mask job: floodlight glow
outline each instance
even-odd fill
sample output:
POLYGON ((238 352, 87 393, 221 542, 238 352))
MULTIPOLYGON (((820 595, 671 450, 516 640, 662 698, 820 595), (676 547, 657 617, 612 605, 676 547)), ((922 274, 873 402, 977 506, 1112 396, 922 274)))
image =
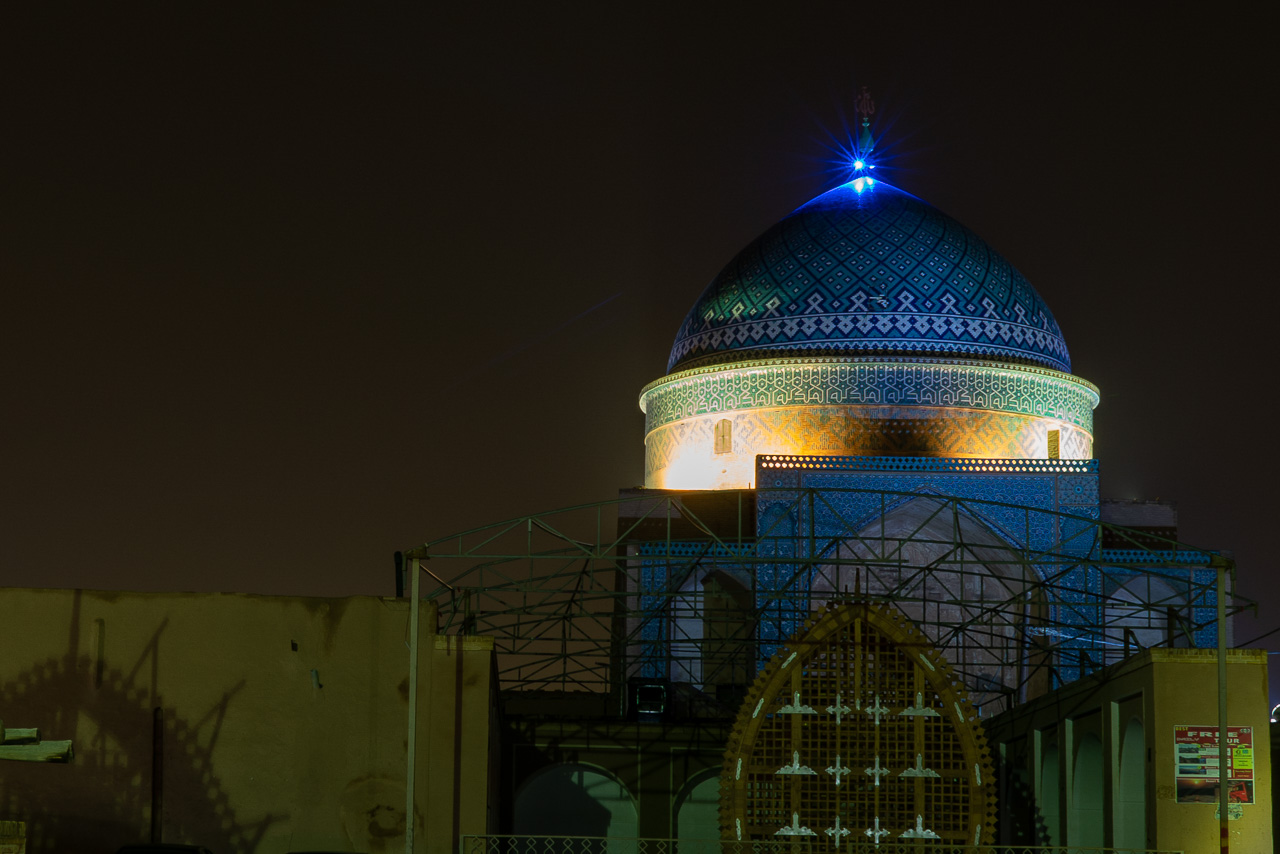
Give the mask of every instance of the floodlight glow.
POLYGON ((855 170, 860 170, 864 168, 865 164, 862 160, 855 160, 852 165, 855 170))
POLYGON ((866 188, 868 179, 864 177, 857 177, 852 183, 853 186, 856 192, 861 193, 866 188))

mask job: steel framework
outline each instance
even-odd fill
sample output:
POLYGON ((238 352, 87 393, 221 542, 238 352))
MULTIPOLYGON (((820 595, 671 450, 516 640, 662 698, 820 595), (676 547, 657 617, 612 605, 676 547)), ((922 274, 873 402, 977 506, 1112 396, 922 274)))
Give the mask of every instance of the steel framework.
POLYGON ((891 602, 916 622, 978 695, 1015 702, 1118 660, 1143 647, 1169 645, 1213 647, 1218 640, 1216 578, 1220 571, 1231 581, 1225 598, 1227 618, 1252 604, 1235 596, 1233 566, 1215 553, 1079 516, 993 501, 886 491, 790 488, 717 492, 717 513, 708 513, 704 493, 650 493, 520 517, 431 541, 410 551, 430 578, 423 590, 436 601, 441 632, 492 635, 502 688, 605 692, 638 675, 692 682, 705 688, 723 681, 712 671, 751 656, 751 675, 812 610, 834 599, 859 598, 891 602), (837 510, 839 493, 873 494, 885 511, 872 519, 843 519, 837 510), (710 609, 705 580, 715 575, 746 590, 728 617, 720 600, 710 609), (756 522, 755 503, 766 498, 792 508, 787 525, 756 522), (890 509, 914 501, 916 510, 891 527, 884 522, 890 509), (733 618, 744 629, 723 632, 715 624, 733 618), (987 523, 997 508, 1004 523, 999 530, 987 523), (1023 530, 1007 530, 1012 516, 1023 530))

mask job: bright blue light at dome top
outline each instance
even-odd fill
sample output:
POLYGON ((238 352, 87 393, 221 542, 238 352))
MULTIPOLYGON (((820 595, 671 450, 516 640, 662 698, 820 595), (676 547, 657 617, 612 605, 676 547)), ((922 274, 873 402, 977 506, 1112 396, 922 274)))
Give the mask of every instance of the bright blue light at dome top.
POLYGON ((874 187, 876 182, 868 173, 876 167, 864 157, 855 155, 850 163, 854 176, 848 183, 859 194, 874 187))
POLYGON ((875 185, 876 181, 869 176, 870 171, 877 167, 863 156, 854 155, 848 164, 854 175, 847 182, 859 193, 875 185))

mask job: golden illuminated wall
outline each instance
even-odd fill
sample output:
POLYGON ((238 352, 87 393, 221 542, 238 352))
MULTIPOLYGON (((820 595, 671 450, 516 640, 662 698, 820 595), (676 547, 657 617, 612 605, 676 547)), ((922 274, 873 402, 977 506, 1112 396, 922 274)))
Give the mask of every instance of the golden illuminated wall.
POLYGON ((1061 458, 1086 459, 1093 457, 1092 410, 1098 399, 1095 387, 1070 375, 1030 367, 959 361, 820 359, 781 359, 742 363, 733 367, 682 372, 653 383, 641 393, 641 406, 646 414, 646 487, 682 489, 721 489, 753 486, 755 457, 760 454, 924 456, 1023 459, 1046 458, 1049 430, 1059 430, 1061 458))

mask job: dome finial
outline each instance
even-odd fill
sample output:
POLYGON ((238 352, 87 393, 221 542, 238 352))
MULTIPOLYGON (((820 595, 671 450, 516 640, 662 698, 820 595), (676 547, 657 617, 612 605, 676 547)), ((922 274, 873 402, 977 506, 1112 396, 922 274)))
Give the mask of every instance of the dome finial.
POLYGON ((861 115, 861 127, 857 144, 857 155, 859 159, 864 159, 874 148, 875 142, 870 130, 870 120, 875 111, 875 104, 870 94, 868 87, 863 85, 855 105, 855 115, 861 115))

